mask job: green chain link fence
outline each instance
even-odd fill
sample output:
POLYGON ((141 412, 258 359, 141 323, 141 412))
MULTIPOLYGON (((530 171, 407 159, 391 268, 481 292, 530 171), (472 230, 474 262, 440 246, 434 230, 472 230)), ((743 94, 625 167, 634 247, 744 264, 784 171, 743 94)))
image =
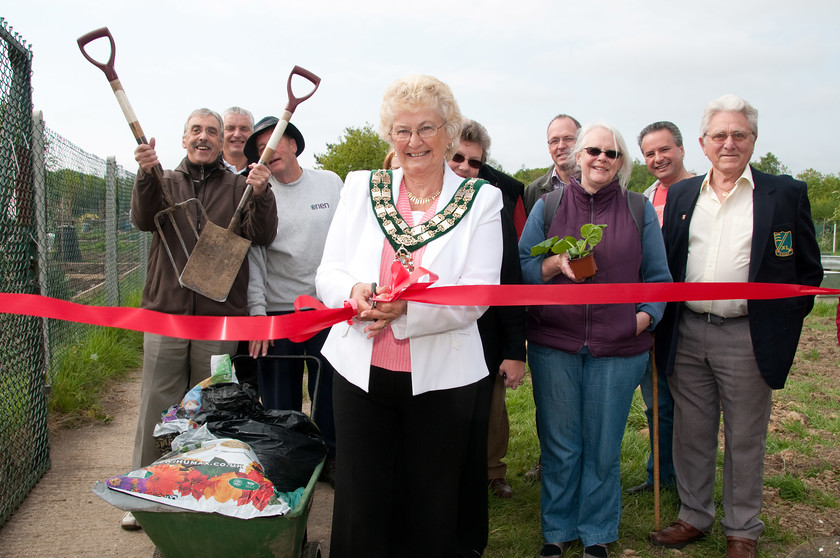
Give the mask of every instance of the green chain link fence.
MULTIPOLYGON (((89 305, 125 306, 125 295, 141 291, 145 278, 145 265, 149 236, 134 229, 129 220, 129 204, 134 175, 120 168, 113 157, 105 160, 85 152, 45 126, 40 112, 33 112, 31 90, 32 50, 0 17, 0 292, 42 295, 89 305)), ((51 379, 58 364, 75 343, 97 326, 6 314, 0 309, 0 527, 4 524, 50 466, 47 403, 51 379)))

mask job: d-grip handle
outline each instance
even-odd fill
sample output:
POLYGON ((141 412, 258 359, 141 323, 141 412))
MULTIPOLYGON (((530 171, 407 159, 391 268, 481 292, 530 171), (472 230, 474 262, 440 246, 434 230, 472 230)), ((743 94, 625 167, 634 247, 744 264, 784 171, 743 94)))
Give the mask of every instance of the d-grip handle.
POLYGON ((84 57, 92 64, 104 72, 109 81, 113 81, 118 79, 117 75, 114 68, 115 54, 115 42, 108 28, 103 26, 102 28, 92 31, 78 38, 77 43, 84 57), (110 56, 107 63, 101 63, 87 53, 85 46, 91 42, 102 37, 107 37, 110 43, 110 56))
POLYGON ((297 105, 311 97, 318 88, 321 78, 317 76, 313 73, 301 67, 296 65, 290 74, 287 83, 287 93, 289 99, 285 109, 288 113, 293 113, 297 105), (292 90, 292 79, 294 75, 298 75, 308 80, 314 85, 313 89, 307 94, 301 97, 296 97, 292 90))
MULTIPOLYGON (((93 65, 102 70, 108 80, 127 121, 138 144, 148 144, 147 140, 116 73, 114 66, 115 58, 115 42, 108 28, 102 27, 77 38, 77 43, 83 56, 93 65), (99 62, 86 52, 85 47, 93 41, 107 36, 110 44, 110 56, 106 63, 99 62)), ((175 205, 163 179, 163 168, 158 165, 152 169, 152 174, 162 191, 166 202, 170 206, 175 205)))
MULTIPOLYGON (((280 139, 283 135, 294 111, 298 105, 312 96, 318 88, 321 78, 301 67, 296 65, 289 75, 287 82, 288 103, 282 116, 277 123, 267 143, 262 152, 259 160, 259 164, 267 164, 272 158, 280 139), (295 96, 292 90, 292 80, 295 75, 299 75, 312 83, 314 87, 309 93, 300 97, 295 96)), ((248 184, 239 204, 229 225, 228 230, 233 231, 239 224, 244 207, 252 192, 252 186, 248 184)))
POLYGON ((265 164, 271 160, 280 138, 281 138, 294 111, 298 105, 312 96, 318 88, 321 79, 313 73, 298 66, 294 66, 287 80, 287 92, 289 99, 284 112, 275 127, 262 153, 258 163, 265 164), (292 80, 295 75, 299 75, 310 81, 314 86, 312 90, 306 95, 299 97, 295 96, 292 90, 292 80))

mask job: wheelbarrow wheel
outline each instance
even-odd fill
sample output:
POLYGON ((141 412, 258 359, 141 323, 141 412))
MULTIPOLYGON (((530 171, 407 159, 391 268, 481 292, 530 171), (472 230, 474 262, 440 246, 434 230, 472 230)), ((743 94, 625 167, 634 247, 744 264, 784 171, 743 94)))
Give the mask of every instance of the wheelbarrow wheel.
POLYGON ((321 558, 322 554, 321 551, 320 542, 316 541, 311 541, 304 544, 302 550, 301 554, 301 558, 321 558))

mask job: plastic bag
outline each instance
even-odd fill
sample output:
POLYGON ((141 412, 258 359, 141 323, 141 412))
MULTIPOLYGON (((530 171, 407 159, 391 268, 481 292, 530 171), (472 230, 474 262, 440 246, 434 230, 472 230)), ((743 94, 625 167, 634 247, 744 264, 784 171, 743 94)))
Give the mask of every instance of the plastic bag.
POLYGON ((203 389, 201 393, 201 408, 192 418, 194 422, 201 424, 207 421, 205 417, 212 416, 216 420, 236 419, 255 416, 262 413, 264 409, 259 401, 256 391, 250 384, 225 383, 212 385, 203 389))
MULTIPOLYGON (((218 437, 209 432, 205 424, 200 427, 187 430, 183 432, 171 441, 171 453, 183 453, 200 447, 202 443, 217 439, 218 437)), ((171 456, 165 455, 164 458, 171 456)))
POLYGON ((209 430, 217 436, 235 438, 250 445, 263 466, 266 477, 282 492, 289 492, 307 484, 315 469, 327 454, 327 447, 316 425, 305 415, 298 411, 270 410, 257 417, 205 423, 209 430))
POLYGON ((212 385, 228 383, 238 383, 229 354, 211 355, 211 373, 210 377, 202 381, 192 388, 184 397, 180 404, 180 408, 182 408, 186 417, 191 418, 202 408, 202 390, 207 387, 212 385))
POLYGON ((160 455, 164 455, 168 453, 172 450, 172 443, 178 437, 191 429, 191 424, 189 420, 185 418, 166 420, 155 425, 153 433, 153 437, 160 455))

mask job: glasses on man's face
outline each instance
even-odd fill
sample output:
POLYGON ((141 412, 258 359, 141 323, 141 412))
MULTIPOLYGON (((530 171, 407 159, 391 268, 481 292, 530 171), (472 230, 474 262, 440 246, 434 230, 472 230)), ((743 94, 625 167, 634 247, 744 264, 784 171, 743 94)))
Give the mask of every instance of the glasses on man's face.
POLYGON ((469 166, 474 169, 480 169, 482 165, 482 161, 475 159, 467 159, 464 155, 457 151, 452 157, 452 162, 459 164, 466 160, 469 166))
POLYGON ((557 137, 552 138, 548 141, 548 145, 553 148, 558 146, 561 142, 566 145, 571 145, 576 142, 576 138, 573 136, 565 136, 561 138, 557 137))
POLYGON ((603 153, 608 159, 614 160, 622 156, 622 153, 616 150, 603 150, 599 148, 595 147, 585 147, 584 150, 589 155, 593 157, 597 157, 603 153))
POLYGON ((392 139, 398 142, 406 142, 410 140, 412 133, 416 133, 420 138, 427 138, 436 136, 438 132, 446 123, 445 122, 438 126, 434 126, 430 124, 426 124, 414 129, 400 128, 392 130, 391 135, 392 139))
POLYGON ((731 132, 719 131, 712 134, 704 134, 713 142, 719 144, 724 143, 728 137, 732 138, 733 142, 737 143, 741 143, 747 140, 752 133, 741 130, 736 130, 731 132))

